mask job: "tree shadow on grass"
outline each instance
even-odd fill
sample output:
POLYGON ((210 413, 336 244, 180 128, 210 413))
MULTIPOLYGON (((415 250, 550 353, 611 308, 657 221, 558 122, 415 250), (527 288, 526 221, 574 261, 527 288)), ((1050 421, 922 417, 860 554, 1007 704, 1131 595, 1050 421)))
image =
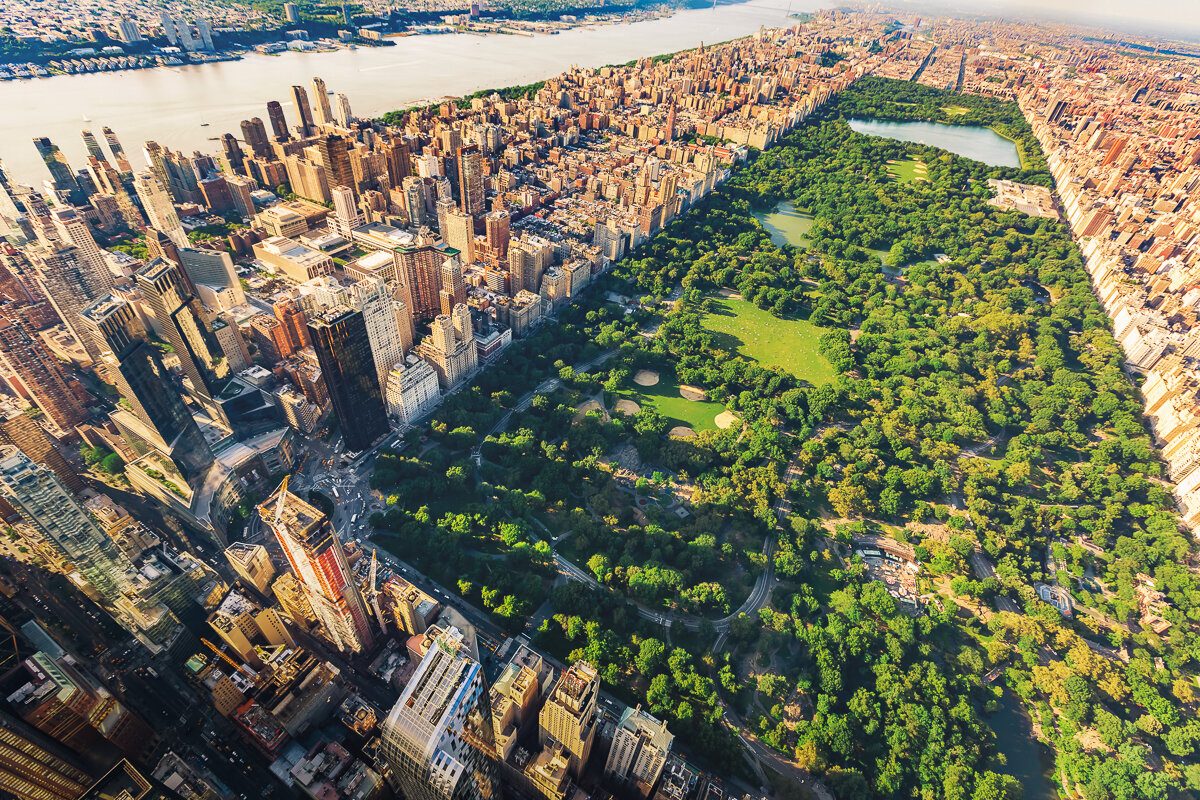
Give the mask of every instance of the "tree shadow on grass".
POLYGON ((746 345, 745 341, 734 334, 723 332, 710 331, 714 346, 732 353, 739 353, 742 347, 746 345))

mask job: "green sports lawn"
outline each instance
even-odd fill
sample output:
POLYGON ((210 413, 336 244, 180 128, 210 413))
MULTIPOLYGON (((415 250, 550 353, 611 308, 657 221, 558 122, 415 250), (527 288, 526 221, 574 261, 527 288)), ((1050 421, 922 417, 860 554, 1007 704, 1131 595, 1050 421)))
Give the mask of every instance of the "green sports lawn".
POLYGON ((895 180, 905 183, 917 181, 929 181, 926 164, 918 159, 905 159, 897 161, 895 160, 887 162, 887 169, 889 173, 895 180))
POLYGON ((639 386, 630 378, 618 394, 636 402, 643 407, 651 406, 675 425, 687 425, 699 431, 716 429, 715 417, 725 410, 725 405, 709 401, 693 401, 683 398, 679 393, 679 385, 675 377, 670 371, 659 371, 660 379, 658 385, 647 387, 639 386))
POLYGON ((704 317, 703 324, 706 329, 720 335, 718 344, 767 366, 778 367, 816 386, 832 382, 835 376, 833 366, 818 352, 818 340, 828 330, 803 319, 778 317, 741 298, 733 297, 714 297, 715 310, 704 317))

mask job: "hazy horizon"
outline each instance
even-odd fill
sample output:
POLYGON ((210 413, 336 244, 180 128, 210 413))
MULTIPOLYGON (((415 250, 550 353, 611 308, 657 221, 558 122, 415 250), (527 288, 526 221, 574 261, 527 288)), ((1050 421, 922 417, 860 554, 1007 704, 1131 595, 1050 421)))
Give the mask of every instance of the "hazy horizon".
POLYGON ((1041 0, 1034 2, 1030 0, 889 0, 889 4, 899 8, 927 9, 953 13, 1038 19, 1099 26, 1126 33, 1139 33, 1164 38, 1200 43, 1200 0, 1169 0, 1133 5, 1126 0, 1041 0))

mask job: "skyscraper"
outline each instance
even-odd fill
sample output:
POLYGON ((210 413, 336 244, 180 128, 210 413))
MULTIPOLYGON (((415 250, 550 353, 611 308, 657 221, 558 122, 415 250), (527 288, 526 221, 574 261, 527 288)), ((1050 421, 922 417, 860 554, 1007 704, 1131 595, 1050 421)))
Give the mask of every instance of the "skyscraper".
POLYGON ((300 119, 297 129, 302 139, 316 134, 316 129, 313 117, 313 112, 305 88, 298 85, 292 85, 292 91, 293 101, 300 119))
POLYGON ((0 444, 0 494, 63 560, 77 571, 97 593, 116 620, 132 632, 157 644, 165 644, 178 634, 178 621, 162 606, 142 604, 132 589, 131 581, 136 572, 132 565, 51 471, 33 462, 15 446, 0 444))
POLYGON ((487 245, 495 259, 501 262, 507 260, 508 247, 510 239, 510 214, 504 210, 495 210, 485 215, 485 233, 487 245))
POLYGON ((272 129, 273 134, 276 140, 281 142, 290 140, 291 136, 287 128, 286 118, 283 111, 282 106, 278 101, 272 100, 267 103, 268 114, 272 129))
POLYGON ((32 418, 22 413, 16 413, 0 422, 0 442, 18 447, 26 457, 35 463, 52 471, 65 488, 77 493, 86 488, 77 471, 55 447, 50 438, 32 418))
POLYGON ((292 573, 284 572, 271 585, 271 590, 285 615, 291 619, 295 624, 307 630, 311 630, 317 622, 317 618, 304 588, 292 573))
POLYGON ((140 758, 147 756, 154 747, 155 737, 146 722, 123 705, 78 661, 39 651, 23 661, 14 673, 6 676, 17 688, 8 698, 10 705, 27 722, 48 736, 82 754, 87 754, 107 741, 129 756, 140 758))
POLYGON ((373 636, 367 611, 346 558, 344 548, 327 516, 288 490, 286 481, 257 509, 263 521, 274 533, 325 635, 334 646, 345 652, 363 652, 372 646, 373 636))
POLYGON ((332 134, 319 138, 312 147, 316 154, 316 161, 325 169, 329 186, 340 185, 350 187, 354 184, 354 176, 349 154, 345 140, 339 136, 332 134))
POLYGON ((0 161, 0 230, 16 227, 17 218, 21 216, 21 212, 17 207, 13 193, 13 188, 2 161, 0 161))
POLYGON ((263 121, 258 116, 248 120, 242 120, 240 124, 243 139, 257 158, 268 159, 272 157, 272 151, 263 121))
POLYGON ((186 248, 178 251, 178 261, 187 279, 184 283, 189 283, 194 287, 204 286, 210 287, 215 291, 229 291, 232 305, 239 305, 245 302, 244 291, 239 281, 231 256, 226 251, 218 251, 186 248))
POLYGON ((606 775, 631 787, 643 797, 648 797, 660 775, 673 743, 673 735, 668 732, 665 724, 639 708, 626 708, 617 727, 604 769, 606 775))
POLYGON ((196 23, 197 32, 200 38, 202 48, 207 51, 214 51, 215 47, 212 35, 212 28, 209 22, 205 19, 199 18, 196 23))
POLYGON ((455 207, 452 201, 438 201, 440 233, 446 244, 460 253, 464 263, 471 264, 475 262, 474 243, 474 233, 473 218, 466 212, 455 207))
POLYGON ((134 187, 151 226, 164 234, 179 248, 189 247, 190 243, 180 221, 171 197, 158 180, 151 172, 141 171, 134 175, 134 187))
POLYGON ((200 48, 200 45, 192 34, 191 25, 184 18, 180 17, 174 19, 175 27, 179 42, 180 47, 187 52, 194 52, 200 48))
POLYGON ((449 315, 453 313, 455 306, 466 302, 467 296, 463 272, 461 263, 457 256, 450 256, 443 262, 441 273, 441 280, 442 288, 440 293, 441 307, 441 314, 449 315))
POLYGON ((82 325, 81 313, 89 303, 102 296, 102 290, 89 266, 74 247, 61 246, 53 248, 31 248, 28 253, 35 268, 39 288, 58 314, 67 328, 83 348, 93 362, 99 361, 100 350, 82 325))
POLYGON ((415 348, 417 352, 430 363, 438 374, 442 387, 446 391, 452 390, 473 374, 478 366, 478 352, 475 342, 470 309, 466 304, 457 305, 450 315, 440 314, 432 321, 430 334, 415 348))
POLYGON ((135 22, 123 16, 118 23, 118 31, 120 40, 129 43, 135 43, 144 41, 144 38, 137 26, 135 22))
POLYGON ((145 220, 141 212, 128 193, 123 182, 123 174, 112 166, 111 162, 89 158, 89 171, 95 178, 103 195, 93 196, 91 201, 93 206, 98 206, 97 201, 109 199, 104 195, 112 197, 123 225, 131 231, 138 231, 145 228, 145 220))
POLYGON ((334 210, 333 221, 333 230, 348 241, 351 240, 351 233, 354 228, 359 227, 363 224, 363 220, 355 202, 354 192, 350 187, 342 185, 336 185, 331 188, 331 193, 334 210))
POLYGON ((342 93, 336 93, 332 111, 334 121, 342 128, 348 128, 355 120, 353 115, 348 97, 342 93))
POLYGON ((371 349, 367 326, 362 312, 340 305, 308 321, 309 334, 348 450, 362 450, 370 446, 375 439, 387 432, 386 409, 371 349))
POLYGON ((560 744, 569 755, 571 773, 579 779, 589 758, 598 725, 597 708, 600 686, 599 674, 589 663, 579 661, 562 673, 539 714, 539 737, 541 745, 545 747, 554 743, 560 744))
POLYGON ((383 142, 380 146, 386 157, 389 181, 390 185, 394 187, 401 187, 407 178, 411 176, 412 172, 411 156, 407 142, 400 138, 397 138, 383 142))
POLYGON ((315 120, 318 125, 324 125, 333 121, 333 117, 330 104, 328 91, 324 80, 318 77, 313 77, 312 84, 315 116, 315 120))
POLYGON ((92 777, 67 753, 30 726, 7 713, 0 712, 0 791, 21 800, 77 800, 92 782, 92 777))
POLYGON ((450 628, 437 636, 382 725, 381 750, 390 768, 392 786, 410 800, 490 800, 498 795, 491 758, 494 745, 487 690, 481 665, 471 658, 459 629, 450 628))
POLYGON ((412 317, 417 320, 430 319, 440 312, 441 266, 449 252, 431 245, 422 245, 415 247, 401 247, 396 252, 397 274, 403 300, 412 317))
POLYGON ((56 190, 68 196, 71 203, 81 203, 85 200, 75 176, 66 158, 55 144, 48 137, 38 137, 33 140, 34 145, 51 175, 52 182, 56 190))
POLYGON ((234 211, 247 220, 257 212, 252 193, 258 186, 252 177, 226 176, 226 182, 233 204, 234 211))
POLYGON ((270 584, 276 573, 267 550, 263 545, 236 542, 225 549, 224 554, 231 567, 241 580, 265 596, 269 596, 270 584))
POLYGON ((348 294, 352 306, 362 314, 367 333, 377 377, 382 392, 386 393, 388 375, 393 368, 402 363, 411 341, 411 335, 406 336, 401 327, 401 322, 385 280, 377 276, 367 276, 351 285, 348 294))
POLYGON ((221 138, 223 155, 231 171, 239 175, 245 175, 245 156, 235 136, 230 133, 224 133, 221 138))
POLYGON ((458 170, 461 204, 461 208, 464 213, 474 217, 481 215, 486 212, 485 201, 485 191, 483 174, 482 153, 477 145, 467 145, 458 150, 458 170))
POLYGON ((85 264, 89 282, 94 292, 101 293, 111 290, 114 284, 113 276, 106 263, 104 251, 98 246, 87 224, 73 208, 57 208, 51 214, 51 220, 59 235, 60 241, 75 248, 77 256, 85 264))
POLYGON ((228 366, 212 333, 197 307, 198 303, 191 295, 190 283, 177 265, 157 258, 136 274, 136 282, 157 322, 166 341, 171 344, 183 372, 191 385, 193 394, 206 407, 212 405, 212 399, 228 380, 228 366))
POLYGON ((163 30, 163 34, 171 45, 177 45, 179 41, 175 20, 164 10, 160 14, 160 23, 163 30))
POLYGON ((103 361, 108 375, 140 425, 136 434, 150 447, 172 459, 186 480, 193 481, 204 475, 213 461, 212 451, 180 396, 156 348, 150 344, 135 310, 125 301, 110 295, 88 307, 83 313, 84 322, 97 343, 104 348, 103 361))
POLYGON ((88 415, 71 387, 60 362, 46 348, 40 339, 27 328, 23 320, 18 315, 0 315, 0 360, 9 374, 15 377, 59 436, 72 435, 75 426, 85 421, 88 415))
POLYGON ((106 157, 95 136, 91 130, 84 130, 81 135, 87 151, 90 156, 95 158, 99 161, 106 161, 106 157))
POLYGON ((114 131, 110 127, 104 126, 102 131, 118 169, 123 175, 132 172, 131 166, 128 161, 124 153, 124 149, 114 131))

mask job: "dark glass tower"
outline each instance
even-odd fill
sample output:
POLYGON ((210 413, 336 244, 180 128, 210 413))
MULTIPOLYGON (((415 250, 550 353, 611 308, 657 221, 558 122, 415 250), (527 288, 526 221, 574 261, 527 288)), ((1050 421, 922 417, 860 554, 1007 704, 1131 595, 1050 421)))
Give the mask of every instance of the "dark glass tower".
POLYGON ((244 154, 235 136, 231 133, 227 133, 222 135, 222 149, 231 169, 238 175, 245 175, 244 154))
POLYGON ((56 189, 69 195, 72 203, 82 203, 85 199, 74 174, 65 157, 57 146, 48 137, 38 137, 33 140, 34 145, 51 175, 53 185, 56 189))
POLYGON ((199 400, 207 406, 228 380, 228 366, 213 334, 197 310, 186 275, 174 264, 166 260, 156 259, 136 274, 136 281, 151 309, 165 338, 172 346, 183 370, 199 400))
POLYGON ((281 104, 277 101, 269 101, 267 105, 268 114, 274 136, 278 141, 288 141, 291 137, 287 128, 287 124, 281 104))
POLYGON ((348 450, 362 450, 387 431, 386 412, 371 351, 366 325, 361 312, 342 306, 330 310, 308 322, 309 334, 348 450))
POLYGON ((300 123, 297 128, 302 138, 312 136, 316 130, 313 117, 313 112, 306 91, 302 86, 292 85, 293 101, 300 119, 300 123))
POLYGON ((183 476, 190 482, 205 474, 213 462, 212 451, 183 401, 171 375, 165 367, 157 350, 149 341, 134 309, 125 301, 109 295, 90 306, 83 312, 84 323, 104 352, 105 373, 116 385, 122 399, 141 423, 146 443, 171 458, 183 476))

